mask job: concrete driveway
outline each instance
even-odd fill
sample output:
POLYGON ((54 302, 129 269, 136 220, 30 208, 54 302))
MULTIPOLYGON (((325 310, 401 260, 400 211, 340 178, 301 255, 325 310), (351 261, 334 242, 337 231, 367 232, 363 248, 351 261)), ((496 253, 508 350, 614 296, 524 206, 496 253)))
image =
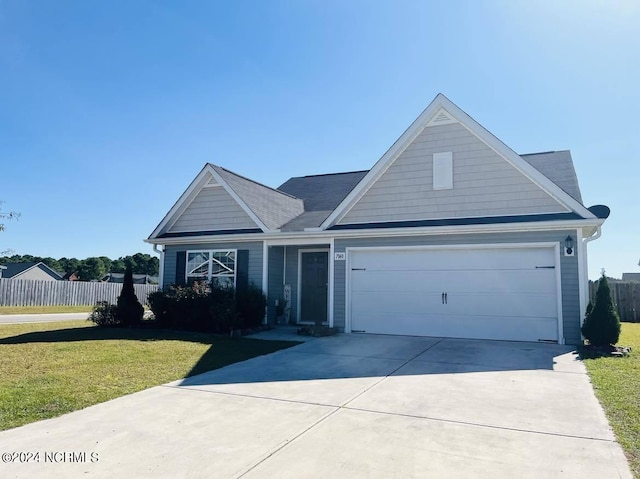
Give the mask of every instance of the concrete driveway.
POLYGON ((0 452, 23 452, 23 461, 38 452, 40 461, 24 463, 15 454, 0 466, 0 477, 78 477, 363 478, 468 477, 570 478, 633 477, 595 397, 583 367, 569 347, 541 344, 365 335, 341 335, 309 341, 293 348, 127 396, 58 418, 0 433, 0 452))

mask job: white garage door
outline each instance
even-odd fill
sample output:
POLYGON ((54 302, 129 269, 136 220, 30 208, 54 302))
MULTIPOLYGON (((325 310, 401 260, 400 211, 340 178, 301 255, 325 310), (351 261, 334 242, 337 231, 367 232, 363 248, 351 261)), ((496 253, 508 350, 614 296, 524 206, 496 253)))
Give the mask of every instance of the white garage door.
POLYGON ((350 328, 352 332, 507 340, 538 341, 558 341, 558 303, 554 248, 525 247, 476 249, 366 249, 349 251, 349 288, 350 328))

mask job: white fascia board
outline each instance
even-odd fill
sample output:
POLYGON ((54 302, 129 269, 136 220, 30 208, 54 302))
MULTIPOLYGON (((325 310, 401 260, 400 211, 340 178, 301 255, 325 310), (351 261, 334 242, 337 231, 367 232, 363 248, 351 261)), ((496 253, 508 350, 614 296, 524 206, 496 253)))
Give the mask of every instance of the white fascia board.
POLYGON ((195 196, 195 192, 200 189, 199 187, 206 175, 208 165, 207 163, 193 181, 190 184, 183 194, 182 194, 173 206, 154 230, 149 237, 149 240, 155 239, 160 233, 170 222, 174 222, 177 218, 180 212, 192 201, 195 196))
POLYGON ((209 164, 207 164, 208 170, 211 174, 224 188, 232 197, 238 204, 250 217, 262 231, 266 232, 270 231, 269 229, 241 198, 217 171, 209 164))
POLYGON ((170 245, 230 242, 266 241, 269 246, 328 243, 331 239, 369 237, 420 236, 461 234, 514 232, 547 231, 573 230, 584 227, 596 227, 602 224, 605 220, 597 219, 499 224, 475 225, 466 225, 431 227, 383 228, 376 228, 356 230, 327 230, 319 232, 273 233, 258 233, 175 238, 157 238, 144 240, 145 242, 155 244, 170 245))

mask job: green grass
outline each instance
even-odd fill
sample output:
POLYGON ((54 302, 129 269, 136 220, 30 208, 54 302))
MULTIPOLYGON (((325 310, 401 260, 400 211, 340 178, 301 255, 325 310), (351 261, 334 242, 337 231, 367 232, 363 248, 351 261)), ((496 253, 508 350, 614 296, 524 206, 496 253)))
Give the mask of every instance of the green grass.
POLYGON ((38 314, 59 313, 92 312, 93 306, 14 306, 0 306, 0 315, 19 314, 38 314))
POLYGON ((234 339, 203 333, 148 329, 98 328, 87 322, 68 321, 51 323, 0 325, 0 431, 40 420, 53 417, 127 394, 292 346, 295 342, 234 339))
POLYGON ((622 323, 622 332, 618 344, 622 346, 632 346, 632 352, 630 356, 623 358, 611 358, 585 359, 584 362, 594 387, 595 393, 603 407, 616 435, 626 454, 635 477, 640 478, 640 323, 622 323))

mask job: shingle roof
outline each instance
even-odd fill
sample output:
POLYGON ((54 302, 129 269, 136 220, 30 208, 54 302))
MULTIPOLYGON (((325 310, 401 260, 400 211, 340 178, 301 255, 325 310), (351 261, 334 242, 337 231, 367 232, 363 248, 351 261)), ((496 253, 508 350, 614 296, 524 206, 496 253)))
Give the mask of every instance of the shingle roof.
POLYGON ((60 273, 56 272, 45 264, 41 262, 23 262, 21 263, 10 263, 4 264, 5 268, 2 273, 2 278, 6 279, 11 278, 32 268, 33 267, 38 266, 49 274, 53 277, 57 279, 61 279, 60 273))
POLYGON ((569 150, 553 151, 519 155, 525 160, 545 176, 576 200, 582 204, 582 199, 571 155, 569 150))
MULTIPOLYGON (((306 228, 318 227, 331 213, 369 171, 362 171, 295 177, 290 179, 276 189, 280 191, 304 200, 304 212, 281 226, 282 231, 300 231, 306 228)), ((519 155, 526 161, 576 200, 582 203, 581 195, 570 151, 564 150, 519 155)))
POLYGON ((300 231, 306 228, 318 227, 362 179, 369 171, 362 171, 295 177, 290 179, 280 186, 278 190, 304 200, 304 212, 281 227, 282 231, 300 231))
POLYGON ((623 273, 622 276, 622 280, 625 281, 635 281, 640 282, 640 273, 623 273))
POLYGON ((303 213, 304 209, 302 200, 284 192, 271 188, 232 172, 216 165, 211 165, 212 167, 244 202, 259 219, 270 229, 277 229, 281 226, 297 216, 303 213))

